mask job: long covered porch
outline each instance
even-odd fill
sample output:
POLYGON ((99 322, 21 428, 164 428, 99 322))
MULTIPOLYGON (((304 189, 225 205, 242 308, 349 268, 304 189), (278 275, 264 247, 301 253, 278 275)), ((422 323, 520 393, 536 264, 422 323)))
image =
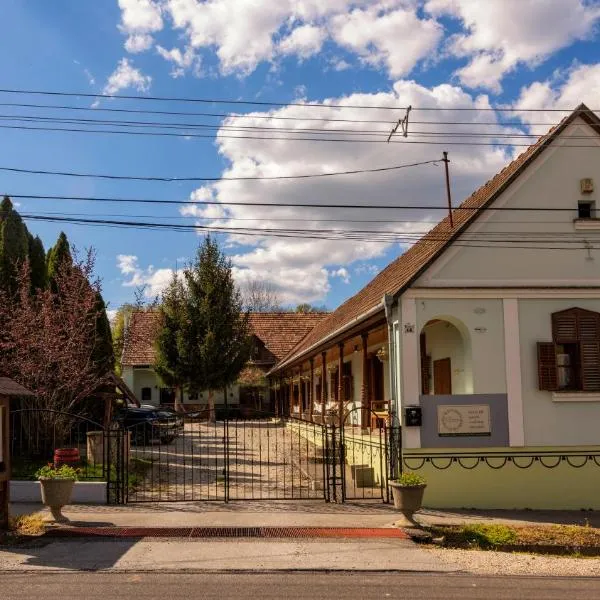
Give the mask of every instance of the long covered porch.
POLYGON ((359 427, 363 429, 377 429, 390 419, 390 375, 388 327, 384 318, 378 318, 357 331, 351 331, 322 345, 303 357, 272 374, 270 378, 270 388, 277 414, 296 417, 306 421, 331 424, 341 427, 359 427))

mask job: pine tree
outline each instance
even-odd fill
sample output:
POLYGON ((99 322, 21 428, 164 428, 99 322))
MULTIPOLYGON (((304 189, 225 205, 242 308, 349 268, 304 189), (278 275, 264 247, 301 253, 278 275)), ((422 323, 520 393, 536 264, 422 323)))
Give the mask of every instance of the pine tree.
POLYGON ((162 322, 156 344, 157 354, 155 370, 166 384, 181 390, 195 391, 208 390, 210 419, 215 420, 214 392, 233 384, 249 359, 250 351, 249 320, 247 313, 242 312, 242 300, 233 280, 230 261, 222 254, 216 242, 208 236, 199 248, 194 262, 184 270, 184 283, 175 277, 163 297, 163 302, 160 309, 162 322))
POLYGON ((125 328, 126 319, 130 317, 135 308, 135 306, 131 304, 123 304, 117 311, 111 325, 113 345, 113 353, 115 361, 115 372, 119 375, 121 375, 121 360, 123 351, 125 336, 125 328))
POLYGON ((97 366, 99 375, 105 375, 106 373, 114 370, 115 362, 112 335, 110 324, 106 311, 106 306, 101 294, 98 292, 96 296, 96 303, 94 312, 95 318, 95 323, 96 341, 93 355, 93 359, 97 366))
POLYGON ((214 390, 222 390, 234 383, 249 358, 250 352, 249 318, 247 313, 242 313, 242 298, 234 282, 230 262, 220 250, 217 242, 207 236, 198 250, 195 261, 184 271, 186 295, 186 328, 184 332, 186 355, 189 368, 189 388, 195 390, 208 389, 210 417, 214 421, 214 390))
POLYGON ((163 294, 160 309, 160 326, 157 333, 155 345, 156 355, 154 369, 157 374, 165 385, 176 389, 176 405, 180 397, 185 383, 189 378, 185 356, 184 333, 185 329, 185 289, 180 281, 174 273, 172 280, 163 294))
POLYGON ((43 245, 41 240, 38 235, 34 238, 31 234, 28 234, 28 251, 30 268, 31 284, 32 292, 39 289, 44 289, 47 283, 46 270, 46 257, 43 245))
POLYGON ((55 245, 48 251, 47 258, 47 279, 51 288, 54 287, 53 282, 63 264, 71 265, 73 261, 68 240, 65 233, 61 232, 55 245))
POLYGON ((16 289, 16 278, 20 263, 23 263, 28 257, 29 248, 28 239, 28 232, 26 227, 17 211, 14 210, 12 203, 9 197, 5 196, 0 206, 0 289, 3 289, 10 293, 14 293, 16 289))

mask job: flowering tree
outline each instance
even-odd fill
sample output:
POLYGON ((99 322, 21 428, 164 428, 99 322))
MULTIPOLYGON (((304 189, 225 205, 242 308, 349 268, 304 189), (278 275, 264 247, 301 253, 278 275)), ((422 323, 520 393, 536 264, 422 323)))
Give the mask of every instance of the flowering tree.
MULTIPOLYGON (((94 254, 89 250, 81 261, 75 256, 72 263, 64 262, 54 275, 54 285, 31 293, 29 261, 25 261, 17 268, 15 292, 0 290, 0 370, 35 393, 35 399, 28 401, 31 407, 64 412, 81 412, 79 405, 108 383, 110 373, 104 361, 98 362, 98 346, 102 341, 97 329, 103 307, 99 304, 100 284, 94 277, 94 254)), ((55 430, 67 432, 70 423, 54 413, 46 413, 38 425, 38 432, 55 430)))

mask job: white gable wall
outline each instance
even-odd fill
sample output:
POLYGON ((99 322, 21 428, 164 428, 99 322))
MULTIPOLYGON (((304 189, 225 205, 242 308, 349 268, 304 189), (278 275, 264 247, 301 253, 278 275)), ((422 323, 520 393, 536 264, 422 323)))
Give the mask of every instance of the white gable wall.
MULTIPOLYGON (((592 261, 585 249, 553 250, 542 249, 500 248, 511 245, 505 242, 495 245, 488 243, 491 238, 505 239, 511 234, 522 239, 532 232, 552 232, 568 234, 571 241, 577 239, 595 241, 600 240, 600 232, 575 230, 573 220, 577 215, 578 200, 595 200, 600 215, 600 140, 590 127, 578 118, 564 133, 527 168, 493 204, 493 208, 528 207, 553 208, 569 208, 574 212, 543 212, 487 210, 468 228, 468 238, 461 238, 447 251, 415 282, 414 287, 488 287, 583 286, 600 285, 600 250, 591 250, 592 261), (580 178, 594 178, 596 192, 584 196, 580 192, 580 178), (573 145, 577 144, 594 145, 598 148, 558 148, 554 145, 573 145), (470 243, 479 247, 459 247, 475 234, 481 239, 470 243), (575 138, 583 135, 590 137, 584 140, 575 138)), ((555 242, 550 239, 541 246, 556 246, 555 242)))

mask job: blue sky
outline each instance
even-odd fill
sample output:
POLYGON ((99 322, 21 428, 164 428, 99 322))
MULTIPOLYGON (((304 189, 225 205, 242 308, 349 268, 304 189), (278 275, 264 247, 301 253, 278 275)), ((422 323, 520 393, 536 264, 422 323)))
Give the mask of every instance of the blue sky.
MULTIPOLYGON (((494 112, 459 112, 454 109, 508 106, 532 108, 573 108, 581 101, 600 109, 599 2, 579 0, 335 0, 263 0, 105 0, 96 3, 73 0, 1 0, 0 9, 4 26, 0 44, 0 88, 10 89, 272 101, 428 107, 441 109, 435 113, 413 111, 412 119, 468 120, 464 133, 503 118, 494 112)), ((181 213, 182 207, 19 199, 21 213, 117 215, 162 222, 212 224, 230 227, 322 229, 332 227, 422 233, 441 213, 389 210, 273 209, 251 206, 255 202, 391 204, 413 201, 431 206, 445 200, 441 168, 430 165, 384 175, 297 182, 173 183, 108 181, 0 172, 1 193, 196 200, 181 213), (203 198, 223 202, 243 199, 249 207, 230 208, 201 205, 203 198)), ((144 176, 289 175, 385 166, 438 159, 443 149, 450 150, 454 199, 459 201, 500 169, 519 149, 502 146, 443 146, 250 140, 215 137, 202 139, 6 129, 1 132, 0 166, 144 176)), ((407 247, 397 243, 276 238, 265 235, 221 237, 241 285, 250 280, 268 281, 287 304, 308 301, 334 308, 407 247)), ((50 247, 62 228, 76 247, 94 246, 105 297, 113 308, 133 299, 134 286, 146 283, 147 295, 158 294, 174 268, 192 256, 200 238, 195 232, 147 231, 37 222, 27 224, 50 247)), ((106 108, 248 113, 305 118, 316 114, 304 106, 276 108, 72 97, 55 97, 0 93, 1 103, 61 104, 96 109, 85 111, 0 106, 0 115, 7 116, 132 119, 224 124, 222 118, 133 116, 97 111, 106 108)), ((557 119, 554 113, 521 114, 521 118, 493 130, 541 133, 557 119)), ((347 108, 319 110, 319 117, 394 120, 404 113, 347 108)), ((231 117, 227 125, 265 125, 265 120, 231 117)), ((315 121, 302 121, 268 123, 274 127, 315 127, 315 121)), ((441 124, 421 127, 425 131, 461 131, 441 124)), ((358 131, 365 124, 345 125, 358 131)))

